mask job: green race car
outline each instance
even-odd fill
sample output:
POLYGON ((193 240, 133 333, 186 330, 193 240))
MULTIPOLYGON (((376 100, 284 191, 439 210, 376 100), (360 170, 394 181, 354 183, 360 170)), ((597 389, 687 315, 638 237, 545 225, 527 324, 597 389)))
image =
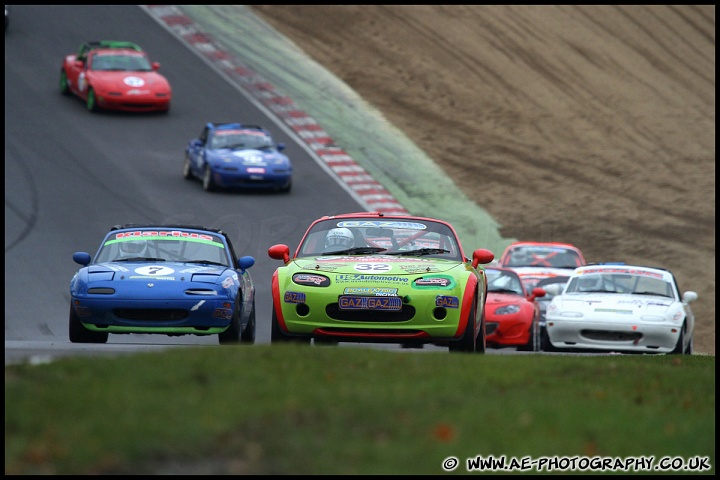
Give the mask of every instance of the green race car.
POLYGON ((426 344, 446 346, 452 351, 485 353, 484 305, 487 293, 486 277, 480 264, 490 263, 494 258, 493 253, 485 249, 474 250, 471 260, 466 257, 453 227, 445 221, 413 216, 364 212, 322 217, 312 222, 291 259, 288 245, 280 244, 269 247, 269 256, 284 263, 274 273, 272 280, 273 305, 271 343, 288 341, 324 343, 349 342, 374 343, 397 343, 407 347, 420 347, 426 344))

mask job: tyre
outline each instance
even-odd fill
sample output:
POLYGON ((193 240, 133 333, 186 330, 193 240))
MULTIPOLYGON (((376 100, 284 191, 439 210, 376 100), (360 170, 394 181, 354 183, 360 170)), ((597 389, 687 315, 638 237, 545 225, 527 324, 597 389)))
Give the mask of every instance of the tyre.
POLYGON ((537 352, 539 349, 539 327, 537 322, 532 322, 529 332, 529 337, 528 342, 524 345, 518 346, 517 350, 522 351, 537 352))
POLYGON ((281 330, 277 316, 275 308, 273 307, 271 322, 271 344, 284 343, 289 343, 310 344, 311 338, 295 337, 291 337, 287 335, 281 330))
POLYGON ((682 354, 685 352, 684 345, 685 332, 686 328, 686 324, 684 323, 680 331, 680 332, 676 345, 674 349, 671 353, 674 354, 682 354))
POLYGON ((283 193, 289 193, 291 190, 292 186, 292 182, 290 180, 287 185, 279 189, 283 193))
POLYGON ((255 302, 253 298, 253 300, 250 313, 248 322, 245 328, 241 333, 240 339, 241 343, 246 344, 254 344, 255 340, 256 333, 255 306, 255 302))
POLYGON ((691 337, 686 348, 684 353, 688 355, 692 355, 694 350, 694 341, 693 337, 691 337))
MULTIPOLYGON (((475 344, 475 353, 480 354, 486 354, 486 330, 485 321, 484 308, 480 313, 480 323, 481 327, 480 329, 480 333, 476 339, 475 344)), ((477 304, 474 309, 477 311, 477 304)))
POLYGON ((231 322, 229 327, 224 331, 218 334, 219 340, 220 345, 235 344, 240 343, 241 334, 240 313, 241 309, 239 305, 240 304, 236 304, 231 322))
POLYGON ((555 352, 559 350, 553 346, 549 339, 549 336, 546 329, 541 329, 540 336, 540 350, 547 352, 555 352))
POLYGON ((209 165, 206 165, 204 170, 203 181, 203 189, 208 192, 216 191, 216 187, 212 177, 212 171, 209 165))
POLYGON ((97 332, 86 329, 77 316, 73 307, 71 305, 69 316, 69 340, 73 343, 107 343, 109 335, 107 332, 97 332))
POLYGON ((99 108, 97 104, 96 93, 95 95, 94 89, 90 88, 89 88, 87 96, 86 103, 87 110, 94 113, 99 111, 99 108))
POLYGON ((69 96, 71 94, 68 83, 67 76, 66 72, 62 68, 61 70, 59 84, 59 89, 61 94, 65 96, 69 96))
POLYGON ((193 174, 192 172, 190 159, 188 155, 186 153, 185 159, 183 165, 183 176, 184 178, 189 180, 193 178, 193 174))
MULTIPOLYGON (((464 333, 459 341, 454 341, 449 344, 449 352, 475 353, 478 341, 475 337, 476 314, 477 308, 477 300, 475 297, 472 307, 468 313, 467 325, 464 333)), ((482 341, 483 351, 480 353, 484 353, 485 342, 484 321, 483 322, 483 330, 478 338, 482 337, 482 341)))

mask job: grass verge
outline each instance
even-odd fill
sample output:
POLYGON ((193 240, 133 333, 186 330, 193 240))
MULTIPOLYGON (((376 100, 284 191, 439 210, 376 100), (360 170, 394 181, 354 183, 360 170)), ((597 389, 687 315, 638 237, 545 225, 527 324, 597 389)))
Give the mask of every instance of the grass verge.
POLYGON ((288 345, 259 345, 187 349, 112 358, 71 358, 44 365, 12 365, 5 368, 5 474, 174 474, 443 474, 442 461, 451 456, 460 460, 454 473, 468 473, 468 458, 604 457, 612 459, 632 457, 681 458, 686 461, 705 456, 712 468, 701 473, 714 473, 715 445, 715 360, 713 356, 673 356, 476 355, 288 345))

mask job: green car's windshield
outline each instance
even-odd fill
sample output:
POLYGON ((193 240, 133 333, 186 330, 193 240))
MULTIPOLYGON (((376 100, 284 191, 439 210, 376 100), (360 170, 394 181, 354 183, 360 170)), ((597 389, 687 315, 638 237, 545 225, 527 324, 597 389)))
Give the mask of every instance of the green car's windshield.
POLYGON ((298 256, 349 255, 375 255, 424 256, 463 261, 462 252, 454 231, 444 223, 431 221, 426 219, 355 219, 343 218, 326 220, 316 223, 304 238, 298 252, 298 256))

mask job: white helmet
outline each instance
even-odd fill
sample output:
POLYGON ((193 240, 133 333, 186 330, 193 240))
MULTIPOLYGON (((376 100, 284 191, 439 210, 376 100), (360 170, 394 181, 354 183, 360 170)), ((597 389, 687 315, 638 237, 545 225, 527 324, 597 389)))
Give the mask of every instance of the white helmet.
POLYGON ((122 255, 135 257, 138 256, 142 256, 145 254, 147 246, 147 242, 143 240, 139 241, 124 241, 119 244, 119 248, 122 255))
POLYGON ((531 256, 527 249, 521 248, 517 248, 512 251, 511 258, 511 265, 516 267, 529 266, 531 263, 531 256))
POLYGON ((585 276, 581 276, 578 280, 578 290, 582 292, 592 291, 596 291, 601 290, 603 285, 603 281, 602 276, 598 275, 589 275, 585 276))
POLYGON ((326 236, 325 243, 325 248, 331 248, 335 247, 348 248, 353 246, 354 242, 354 235, 349 229, 345 228, 336 228, 329 231, 326 236))

